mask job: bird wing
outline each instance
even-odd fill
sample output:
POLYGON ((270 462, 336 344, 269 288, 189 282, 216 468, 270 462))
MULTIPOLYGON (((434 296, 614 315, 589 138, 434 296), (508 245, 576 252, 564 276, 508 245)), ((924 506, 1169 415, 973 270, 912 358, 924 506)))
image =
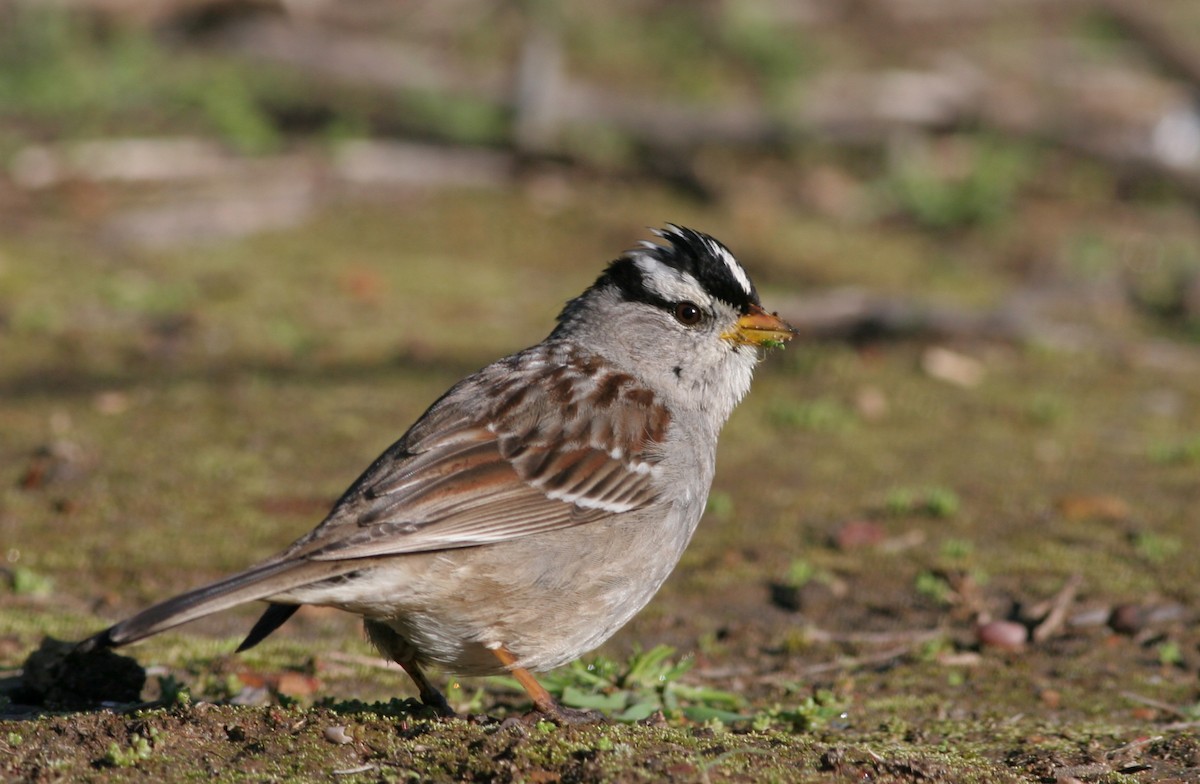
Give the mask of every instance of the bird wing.
POLYGON ((508 358, 461 382, 437 403, 349 489, 322 524, 282 555, 283 559, 301 557, 316 560, 353 559, 488 544, 572 526, 643 507, 659 500, 655 478, 660 474, 661 446, 671 419, 668 409, 631 376, 604 368, 604 364, 577 349, 539 347, 508 358))

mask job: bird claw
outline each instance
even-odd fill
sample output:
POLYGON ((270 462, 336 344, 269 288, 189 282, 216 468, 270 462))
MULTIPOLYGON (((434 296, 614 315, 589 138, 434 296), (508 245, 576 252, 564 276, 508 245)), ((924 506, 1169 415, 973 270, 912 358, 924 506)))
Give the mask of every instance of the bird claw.
POLYGON ((515 729, 522 733, 527 732, 530 727, 534 727, 543 722, 549 722, 561 727, 608 723, 608 717, 598 711, 573 709, 560 706, 556 706, 552 709, 537 708, 524 714, 509 716, 500 723, 498 729, 502 731, 515 729))

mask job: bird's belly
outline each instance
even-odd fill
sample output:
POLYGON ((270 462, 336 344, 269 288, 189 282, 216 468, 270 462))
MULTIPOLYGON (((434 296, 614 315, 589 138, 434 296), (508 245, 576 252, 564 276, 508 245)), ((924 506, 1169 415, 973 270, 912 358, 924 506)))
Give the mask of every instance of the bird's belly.
POLYGON ((644 517, 588 523, 577 527, 490 545, 387 559, 328 590, 325 596, 295 597, 308 602, 334 606, 384 622, 412 646, 416 660, 459 675, 496 674, 505 671, 492 649, 503 645, 524 668, 539 672, 564 664, 599 646, 643 608, 673 570, 694 528, 694 521, 648 520, 644 517))

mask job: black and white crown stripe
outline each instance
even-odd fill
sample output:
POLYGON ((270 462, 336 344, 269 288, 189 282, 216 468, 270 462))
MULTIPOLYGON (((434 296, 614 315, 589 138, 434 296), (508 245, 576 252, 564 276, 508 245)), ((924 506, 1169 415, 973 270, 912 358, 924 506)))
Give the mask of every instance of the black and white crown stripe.
POLYGON ((632 255, 632 260, 642 274, 642 284, 657 298, 666 303, 698 299, 698 295, 708 296, 701 285, 690 273, 671 267, 661 262, 656 255, 645 254, 632 255))
POLYGON ((751 297, 755 295, 754 289, 745 270, 726 247, 712 237, 690 230, 669 223, 667 229, 652 229, 652 233, 671 242, 672 236, 687 240, 686 231, 699 237, 712 255, 723 262, 731 275, 746 295, 751 297))
POLYGON ((623 262, 638 270, 634 276, 645 300, 664 305, 696 297, 697 290, 723 301, 745 313, 751 305, 760 305, 757 293, 745 270, 725 246, 706 234, 668 223, 666 228, 650 230, 658 237, 666 241, 666 245, 644 240, 624 255, 610 270, 626 290, 632 282, 627 275, 622 273, 619 265, 623 262))

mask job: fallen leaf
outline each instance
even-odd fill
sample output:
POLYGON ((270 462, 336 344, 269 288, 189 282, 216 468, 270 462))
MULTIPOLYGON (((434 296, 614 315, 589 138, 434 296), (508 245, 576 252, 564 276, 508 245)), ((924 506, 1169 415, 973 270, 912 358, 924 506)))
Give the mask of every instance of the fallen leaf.
POLYGON ((1122 498, 1111 495, 1088 495, 1064 496, 1055 503, 1055 509, 1064 519, 1074 522, 1093 520, 1122 521, 1130 518, 1132 514, 1131 506, 1122 498))

